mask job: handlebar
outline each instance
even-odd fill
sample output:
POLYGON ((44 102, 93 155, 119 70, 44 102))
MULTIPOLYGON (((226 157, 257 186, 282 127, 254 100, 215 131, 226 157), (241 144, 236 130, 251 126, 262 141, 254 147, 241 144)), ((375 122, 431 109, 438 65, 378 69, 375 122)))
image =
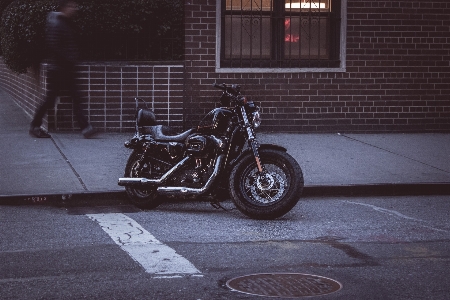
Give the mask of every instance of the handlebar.
POLYGON ((230 86, 226 85, 225 83, 221 84, 214 83, 213 86, 215 88, 217 88, 223 90, 223 91, 231 94, 235 96, 239 95, 240 93, 240 86, 234 84, 230 86))
POLYGON ((222 85, 215 83, 213 85, 214 88, 218 88, 224 90, 225 92, 226 88, 226 84, 220 84, 222 85))

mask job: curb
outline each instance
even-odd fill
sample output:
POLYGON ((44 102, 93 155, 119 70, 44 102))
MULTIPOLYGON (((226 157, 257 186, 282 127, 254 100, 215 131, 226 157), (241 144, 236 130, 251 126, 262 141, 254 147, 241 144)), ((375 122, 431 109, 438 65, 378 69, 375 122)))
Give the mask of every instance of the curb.
MULTIPOLYGON (((349 185, 331 186, 319 186, 321 185, 305 186, 303 189, 302 197, 350 197, 363 196, 367 197, 372 196, 397 196, 442 195, 450 195, 450 183, 422 183, 388 184, 349 185)), ((73 194, 49 194, 27 195, 0 195, 0 205, 12 205, 16 206, 23 205, 46 205, 62 207, 103 206, 125 205, 129 203, 125 191, 106 191, 102 192, 88 192, 73 194)))
POLYGON ((386 183, 384 184, 349 185, 335 186, 305 186, 303 190, 303 197, 318 197, 341 196, 347 196, 351 197, 358 196, 408 196, 431 195, 450 195, 450 183, 412 183, 396 184, 386 183))
POLYGON ((25 195, 12 195, 0 196, 0 205, 9 205, 13 206, 28 205, 44 205, 64 207, 89 206, 101 206, 120 205, 127 204, 127 197, 125 191, 101 191, 99 192, 85 192, 73 194, 47 194, 25 195))

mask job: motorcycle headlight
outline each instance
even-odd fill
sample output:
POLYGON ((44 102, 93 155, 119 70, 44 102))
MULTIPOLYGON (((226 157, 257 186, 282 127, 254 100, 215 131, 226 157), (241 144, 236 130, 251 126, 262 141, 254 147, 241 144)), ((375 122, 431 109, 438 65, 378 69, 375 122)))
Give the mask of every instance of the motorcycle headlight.
POLYGON ((261 119, 259 111, 256 111, 252 113, 252 124, 254 128, 258 128, 261 124, 261 119))

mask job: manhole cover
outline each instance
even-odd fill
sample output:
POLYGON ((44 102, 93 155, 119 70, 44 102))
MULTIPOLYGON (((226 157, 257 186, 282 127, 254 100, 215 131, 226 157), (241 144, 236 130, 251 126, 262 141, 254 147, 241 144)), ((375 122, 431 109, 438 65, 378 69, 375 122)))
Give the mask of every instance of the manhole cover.
POLYGON ((335 292, 341 289, 342 285, 335 280, 320 276, 314 275, 294 273, 274 273, 272 274, 253 274, 235 278, 230 280, 226 283, 229 288, 236 291, 248 294, 271 297, 292 298, 316 296, 328 294, 335 292))

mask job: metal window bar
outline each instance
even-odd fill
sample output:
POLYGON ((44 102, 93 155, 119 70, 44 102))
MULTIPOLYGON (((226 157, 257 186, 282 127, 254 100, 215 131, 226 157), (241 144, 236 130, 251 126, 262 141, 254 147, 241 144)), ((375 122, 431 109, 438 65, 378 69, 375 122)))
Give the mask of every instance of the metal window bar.
POLYGON ((285 25, 287 28, 285 39, 287 49, 285 50, 286 60, 292 60, 294 56, 297 60, 320 60, 328 54, 323 49, 329 46, 329 39, 326 35, 330 32, 330 22, 326 20, 330 18, 329 12, 324 13, 323 10, 329 11, 329 4, 328 0, 307 1, 301 2, 291 0, 286 2, 285 25), (307 45, 306 53, 302 52, 302 45, 307 45), (294 49, 294 43, 298 44, 298 49, 294 49), (297 23, 296 32, 294 32, 294 24, 297 23))
MULTIPOLYGON (((333 29, 330 0, 293 0, 228 0, 224 0, 223 11, 223 56, 224 66, 237 67, 262 67, 266 66, 285 67, 312 66, 322 61, 321 65, 336 65, 337 47, 339 30, 333 29), (271 47, 266 47, 269 42, 271 47)), ((340 18, 334 18, 335 25, 339 26, 340 18)), ((338 4, 339 0, 332 0, 338 4)))

